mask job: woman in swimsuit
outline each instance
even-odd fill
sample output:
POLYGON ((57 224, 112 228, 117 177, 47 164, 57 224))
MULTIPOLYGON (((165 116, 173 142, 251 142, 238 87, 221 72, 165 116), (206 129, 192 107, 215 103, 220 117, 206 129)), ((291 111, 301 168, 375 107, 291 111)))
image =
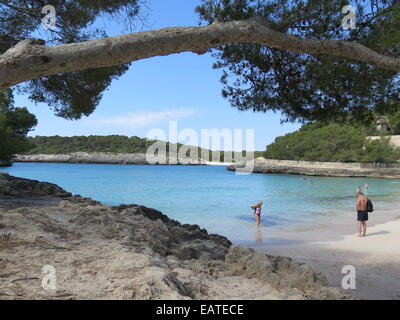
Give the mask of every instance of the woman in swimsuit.
POLYGON ((261 210, 263 203, 264 202, 260 201, 256 204, 251 206, 251 207, 254 211, 254 214, 256 219, 256 223, 257 227, 260 225, 261 219, 261 210))

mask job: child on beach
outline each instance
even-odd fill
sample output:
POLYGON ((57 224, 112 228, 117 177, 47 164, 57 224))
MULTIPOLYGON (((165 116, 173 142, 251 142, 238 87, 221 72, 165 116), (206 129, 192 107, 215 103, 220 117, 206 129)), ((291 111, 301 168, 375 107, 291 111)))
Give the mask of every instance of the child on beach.
POLYGON ((261 222, 261 210, 263 203, 261 200, 256 204, 251 206, 251 207, 254 211, 254 213, 256 220, 256 226, 259 227, 261 222))

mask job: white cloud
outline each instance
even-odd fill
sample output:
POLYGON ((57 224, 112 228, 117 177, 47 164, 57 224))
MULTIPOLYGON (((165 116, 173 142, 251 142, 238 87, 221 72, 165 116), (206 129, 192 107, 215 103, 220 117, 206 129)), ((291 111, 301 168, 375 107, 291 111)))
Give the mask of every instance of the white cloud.
POLYGON ((192 109, 171 109, 173 110, 168 110, 151 112, 141 111, 130 113, 120 116, 111 118, 103 119, 89 120, 90 123, 97 125, 107 125, 124 126, 132 128, 137 128, 152 125, 160 122, 164 120, 175 120, 180 118, 184 118, 192 116, 196 114, 196 110, 192 109))

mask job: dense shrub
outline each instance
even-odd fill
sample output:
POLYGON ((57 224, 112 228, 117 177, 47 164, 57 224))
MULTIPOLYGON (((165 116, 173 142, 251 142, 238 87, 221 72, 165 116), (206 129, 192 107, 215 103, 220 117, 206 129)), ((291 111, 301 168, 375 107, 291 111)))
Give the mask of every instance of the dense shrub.
POLYGON ((264 156, 271 159, 292 160, 321 161, 346 162, 394 162, 400 159, 400 153, 399 149, 393 149, 389 144, 387 138, 382 138, 381 140, 369 141, 366 138, 368 134, 366 129, 362 127, 356 127, 346 124, 331 124, 325 125, 321 123, 314 123, 305 125, 299 130, 281 137, 276 138, 275 142, 267 146, 264 156))
MULTIPOLYGON (((24 154, 65 154, 77 152, 94 152, 117 153, 146 153, 147 149, 154 141, 141 138, 136 136, 132 137, 128 137, 119 135, 112 135, 108 136, 75 136, 71 137, 51 136, 42 136, 30 137, 29 141, 35 146, 24 154)), ((262 151, 255 151, 255 157, 264 155, 262 151)), ((210 158, 204 160, 212 160, 211 150, 207 150, 210 158)), ((220 161, 224 161, 224 155, 222 151, 220 154, 220 161)), ((198 148, 198 154, 200 158, 202 154, 202 149, 198 148)), ((167 142, 167 152, 172 145, 167 142)), ((179 149, 183 144, 178 144, 179 149)), ((245 156, 245 152, 242 152, 243 156, 245 156)))
POLYGON ((37 123, 36 117, 25 108, 15 108, 13 104, 13 96, 11 90, 6 90, 0 93, 0 160, 8 163, 12 158, 14 154, 28 150, 33 146, 26 138, 27 134, 37 123))

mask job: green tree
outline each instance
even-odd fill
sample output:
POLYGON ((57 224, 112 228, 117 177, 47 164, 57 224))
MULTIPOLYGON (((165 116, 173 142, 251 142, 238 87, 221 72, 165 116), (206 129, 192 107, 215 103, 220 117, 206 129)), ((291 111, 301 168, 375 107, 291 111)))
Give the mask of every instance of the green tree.
POLYGON ((398 135, 400 135, 400 102, 397 106, 397 111, 393 112, 388 115, 389 123, 389 125, 391 129, 391 134, 398 135))
POLYGON ((29 150, 33 145, 27 140, 26 135, 37 123, 36 117, 25 108, 15 108, 13 105, 14 101, 13 100, 12 92, 10 89, 0 93, 0 160, 7 163, 11 160, 14 154, 29 150))
POLYGON ((359 162, 371 162, 390 163, 394 163, 400 159, 400 149, 398 148, 393 149, 390 145, 388 138, 382 137, 381 140, 368 141, 365 145, 359 158, 359 162))
POLYGON ((366 138, 368 134, 367 129, 363 127, 358 127, 348 124, 340 124, 332 123, 327 125, 323 123, 318 122, 305 125, 297 131, 278 138, 271 144, 267 147, 264 156, 267 158, 285 160, 293 160, 347 162, 394 162, 400 159, 400 154, 398 149, 393 149, 383 136, 381 140, 369 141, 366 138))
MULTIPOLYGON (((126 71, 128 64, 112 67, 103 67, 142 59, 186 51, 205 53, 208 49, 218 47, 213 52, 217 60, 215 67, 223 69, 223 95, 230 100, 231 104, 241 110, 266 111, 283 111, 283 121, 307 121, 319 119, 344 119, 350 113, 357 121, 370 122, 373 118, 373 112, 380 114, 390 112, 394 102, 399 101, 398 63, 400 46, 400 4, 398 0, 355 0, 351 2, 356 8, 357 29, 345 31, 342 27, 342 6, 350 4, 347 0, 203 0, 197 10, 204 23, 220 22, 211 27, 195 27, 154 30, 121 38, 104 38, 95 42, 81 42, 106 35, 104 29, 94 29, 94 22, 99 18, 113 19, 120 16, 124 22, 130 23, 140 16, 143 0, 53 0, 58 19, 57 30, 50 31, 50 36, 43 37, 51 44, 68 44, 74 42, 76 46, 65 48, 66 54, 63 62, 56 49, 42 46, 46 43, 40 41, 26 42, 13 50, 7 59, 0 60, 2 74, 10 77, 9 81, 1 79, 1 88, 24 82, 24 69, 28 69, 25 80, 40 78, 30 81, 23 87, 33 100, 49 103, 59 116, 67 118, 77 118, 91 113, 101 98, 101 94, 109 85, 112 79, 119 76, 126 71), (60 70, 82 70, 62 74, 60 70)), ((0 2, 0 54, 10 48, 20 40, 37 35, 40 30, 41 9, 48 1, 9 0, 0 2)))
MULTIPOLYGON (((140 4, 145 5, 145 1, 133 0, 98 0, 94 1, 80 0, 54 0, 50 2, 46 0, 31 1, 27 0, 13 0, 9 1, 0 1, 0 55, 21 40, 35 36, 39 36, 45 39, 47 43, 52 45, 74 43, 107 36, 105 29, 92 26, 98 18, 114 20, 129 29, 134 28, 138 21, 143 18, 140 4), (57 20, 57 29, 44 31, 40 23, 44 16, 41 12, 42 8, 50 3, 56 8, 57 20)), ((19 88, 21 92, 27 93, 34 102, 45 102, 54 109, 56 115, 69 119, 77 119, 84 115, 88 115, 93 112, 101 99, 103 93, 109 86, 112 80, 122 75, 128 69, 129 63, 117 66, 91 69, 49 76, 28 81, 19 88)))
MULTIPOLYGON (((351 60, 330 56, 302 54, 254 44, 237 43, 223 46, 212 52, 218 61, 213 67, 223 69, 222 82, 224 87, 222 93, 232 105, 240 110, 252 110, 256 112, 283 111, 283 121, 337 120, 343 121, 349 114, 360 123, 372 123, 374 112, 383 113, 393 110, 391 101, 399 101, 399 78, 396 72, 381 69, 351 60)), ((343 18, 342 7, 349 4, 348 0, 333 1, 329 0, 205 0, 197 9, 202 19, 208 23, 245 19, 256 15, 264 18, 274 30, 293 34, 302 38, 319 39, 352 40, 365 45, 379 52, 395 56, 400 53, 400 5, 397 0, 379 1, 356 0, 351 2, 356 7, 357 25, 355 30, 343 31, 341 24, 343 18)))

